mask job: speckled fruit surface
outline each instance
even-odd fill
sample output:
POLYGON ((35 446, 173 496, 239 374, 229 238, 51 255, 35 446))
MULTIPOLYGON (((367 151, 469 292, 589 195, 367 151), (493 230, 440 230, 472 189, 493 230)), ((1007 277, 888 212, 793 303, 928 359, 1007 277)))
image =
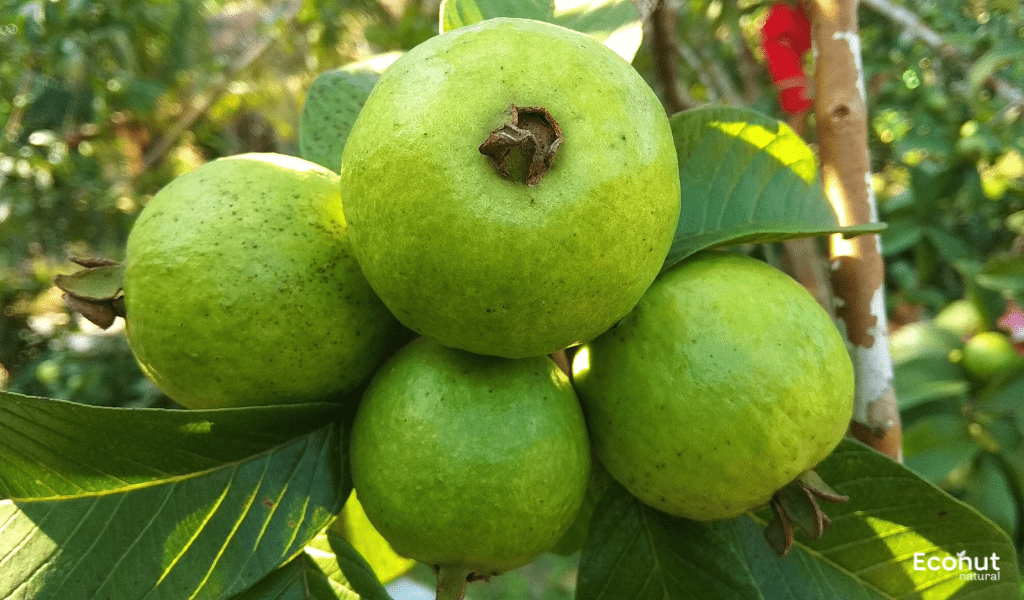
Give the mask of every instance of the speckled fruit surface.
POLYGON ((192 409, 324 400, 349 391, 366 381, 383 360, 387 334, 396 323, 362 276, 347 238, 336 174, 302 159, 274 154, 247 154, 212 161, 174 179, 154 196, 135 222, 127 243, 125 290, 127 334, 132 350, 146 374, 171 398, 192 409))
POLYGON ((608 48, 585 35, 549 24, 519 19, 491 19, 434 37, 406 53, 384 73, 355 121, 342 156, 341 177, 353 247, 368 280, 397 318, 411 329, 451 346, 482 354, 515 357, 544 355, 600 334, 630 310, 661 268, 675 232, 679 211, 678 164, 668 120, 661 103, 632 66, 608 48), (479 149, 492 133, 510 122, 513 107, 546 108, 564 135, 547 172, 532 187, 514 167, 505 179, 479 149))
POLYGON ((398 553, 425 563, 487 576, 523 566, 554 544, 572 523, 582 503, 588 479, 590 459, 588 438, 581 409, 567 378, 547 356, 515 360, 469 354, 421 337, 401 350, 377 372, 358 410, 352 430, 350 452, 353 482, 369 520, 398 553))
POLYGON ((738 255, 714 252, 693 256, 660 275, 632 312, 619 325, 581 348, 573 359, 574 382, 587 416, 595 451, 611 474, 641 501, 670 514, 697 520, 726 519, 767 502, 773 493, 825 458, 843 437, 851 418, 854 388, 852 364, 843 339, 830 318, 807 291, 787 275, 759 261, 738 255))

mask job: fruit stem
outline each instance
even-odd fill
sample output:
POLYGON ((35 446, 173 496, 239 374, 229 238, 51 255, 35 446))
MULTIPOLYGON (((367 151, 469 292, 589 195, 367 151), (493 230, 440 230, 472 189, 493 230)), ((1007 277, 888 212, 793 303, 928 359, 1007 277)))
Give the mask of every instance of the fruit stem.
POLYGON ((466 583, 468 578, 471 574, 471 570, 458 566, 441 566, 437 568, 437 579, 436 600, 464 600, 466 583))

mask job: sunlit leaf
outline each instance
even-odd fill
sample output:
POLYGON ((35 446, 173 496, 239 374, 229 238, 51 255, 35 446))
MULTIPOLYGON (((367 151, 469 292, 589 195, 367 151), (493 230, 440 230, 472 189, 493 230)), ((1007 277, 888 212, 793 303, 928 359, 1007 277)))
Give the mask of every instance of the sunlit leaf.
POLYGON ((332 421, 331 405, 296 405, 205 411, 106 408, 0 393, 0 524, 0 599, 87 598, 214 599, 242 591, 297 554, 335 516, 351 488, 345 464, 341 427, 332 421))
POLYGON ((1008 600, 1021 598, 1020 580, 1013 543, 995 524, 905 468, 858 442, 846 440, 815 471, 839 493, 850 497, 849 502, 822 506, 833 522, 821 540, 811 543, 801 533, 788 556, 780 557, 771 550, 762 533, 769 512, 762 510, 734 520, 703 523, 670 517, 640 503, 621 488, 611 489, 597 509, 581 560, 576 600, 607 600, 625 598, 637 600, 717 599, 724 600, 833 600, 913 598, 923 600, 966 598, 977 600, 1008 600), (981 575, 992 576, 995 580, 978 580, 981 575))
POLYGON ((440 31, 445 32, 488 19, 502 17, 524 18, 552 23, 587 34, 608 46, 627 61, 632 61, 641 43, 643 32, 640 14, 633 2, 628 0, 443 0, 440 11, 440 31))
POLYGON ((681 212, 674 242, 665 263, 666 268, 702 249, 744 243, 773 241, 841 232, 850 235, 879 231, 885 226, 875 223, 841 228, 818 178, 816 161, 813 152, 794 131, 785 124, 750 110, 725 107, 707 107, 677 113, 670 119, 678 157, 681 188, 681 212))

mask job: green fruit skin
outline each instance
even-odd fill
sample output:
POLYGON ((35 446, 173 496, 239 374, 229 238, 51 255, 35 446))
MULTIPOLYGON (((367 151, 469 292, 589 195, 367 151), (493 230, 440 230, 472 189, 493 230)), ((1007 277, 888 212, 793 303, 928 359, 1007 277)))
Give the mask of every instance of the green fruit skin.
POLYGON ((981 380, 987 380, 1002 372, 1020 365, 1024 360, 1016 351, 1008 337, 1000 332, 992 331, 986 331, 973 336, 965 344, 963 349, 962 362, 964 369, 974 377, 981 380))
POLYGON ((589 474, 589 444, 582 410, 567 378, 547 356, 515 360, 469 354, 422 337, 401 350, 377 372, 360 405, 352 429, 350 452, 353 483, 369 520, 399 554, 432 565, 463 568, 480 576, 498 574, 524 565, 553 545, 568 528, 582 505, 589 474))
POLYGON ((574 360, 575 384, 586 413, 595 451, 613 477, 644 503, 673 515, 701 521, 732 518, 767 502, 773 493, 825 458, 843 437, 851 417, 854 388, 853 367, 843 339, 829 317, 808 292, 788 276, 754 259, 725 253, 705 253, 682 262, 660 276, 628 317, 616 327, 580 349, 574 360))
POLYGON ((984 319, 974 303, 965 299, 960 299, 952 302, 941 310, 934 318, 935 325, 960 337, 965 339, 974 335, 984 327, 984 319))
POLYGON ((345 209, 356 255, 370 283, 399 320, 413 330, 451 346, 478 353, 515 358, 547 354, 599 335, 633 307, 660 269, 673 239, 679 215, 678 164, 668 119, 656 96, 631 66, 605 46, 584 35, 554 25, 519 19, 491 19, 432 38, 404 55, 384 73, 353 126, 343 154, 341 172, 345 209), (502 178, 478 148, 493 130, 509 121, 511 105, 548 108, 565 136, 549 170, 535 187, 502 178))
POLYGON ((133 226, 127 244, 124 288, 128 342, 145 373, 169 396, 188 408, 212 408, 335 399, 366 382, 383 361, 387 337, 398 324, 370 288, 350 250, 338 187, 338 176, 326 169, 297 158, 272 154, 249 154, 214 160, 174 179, 151 199, 133 226))

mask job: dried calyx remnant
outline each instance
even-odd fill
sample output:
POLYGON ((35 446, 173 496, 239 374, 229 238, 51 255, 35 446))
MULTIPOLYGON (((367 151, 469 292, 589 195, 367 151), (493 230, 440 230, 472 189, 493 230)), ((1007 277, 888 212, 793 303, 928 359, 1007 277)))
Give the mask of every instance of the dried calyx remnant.
POLYGON ((88 320, 104 329, 109 328, 120 315, 123 319, 126 315, 123 292, 124 265, 104 258, 94 258, 70 257, 70 261, 84 268, 70 275, 57 275, 54 279, 55 285, 62 290, 64 299, 69 308, 79 313, 88 320))
POLYGON ((554 155, 563 141, 562 133, 559 125, 552 115, 544 107, 519 107, 511 105, 511 121, 492 131, 479 148, 480 153, 487 156, 494 168, 505 178, 511 178, 510 167, 518 149, 525 160, 525 183, 529 186, 536 186, 549 169, 554 155))
POLYGON ((814 471, 810 469, 795 480, 775 493, 769 503, 775 516, 764 529, 764 534, 771 547, 780 556, 786 556, 792 547, 794 539, 794 525, 801 530, 813 541, 819 540, 832 523, 820 508, 818 499, 836 503, 846 502, 849 498, 838 493, 825 483, 814 471))

